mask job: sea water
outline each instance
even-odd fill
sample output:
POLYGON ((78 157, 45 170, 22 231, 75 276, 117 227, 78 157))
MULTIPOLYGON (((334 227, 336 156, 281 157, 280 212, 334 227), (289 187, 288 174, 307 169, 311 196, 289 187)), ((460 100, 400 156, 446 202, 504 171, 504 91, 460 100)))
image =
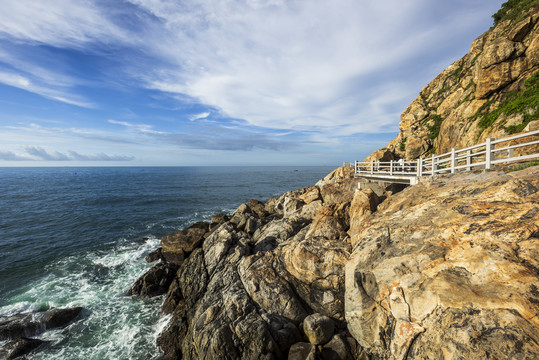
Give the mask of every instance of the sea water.
POLYGON ((84 308, 82 314, 66 328, 49 331, 36 337, 49 342, 29 359, 154 359, 160 356, 155 339, 167 325, 168 317, 159 316, 163 296, 150 299, 125 296, 132 283, 153 265, 144 262, 145 255, 157 248, 162 236, 183 228, 197 221, 208 221, 214 213, 232 212, 241 204, 252 198, 263 201, 288 191, 311 185, 331 171, 334 167, 160 167, 82 168, 65 167, 61 168, 0 168, 0 316, 55 308, 80 306, 84 308))

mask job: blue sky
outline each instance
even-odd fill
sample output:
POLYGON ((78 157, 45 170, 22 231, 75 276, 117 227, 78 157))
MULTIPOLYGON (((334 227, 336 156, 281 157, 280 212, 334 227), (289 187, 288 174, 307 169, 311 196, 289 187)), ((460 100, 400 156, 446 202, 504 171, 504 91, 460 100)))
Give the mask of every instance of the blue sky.
POLYGON ((396 137, 401 113, 425 85, 446 67, 466 54, 472 41, 492 25, 491 15, 500 8, 503 0, 376 0, 243 0, 124 0, 0 0, 0 166, 293 165, 335 165, 363 158, 396 137))

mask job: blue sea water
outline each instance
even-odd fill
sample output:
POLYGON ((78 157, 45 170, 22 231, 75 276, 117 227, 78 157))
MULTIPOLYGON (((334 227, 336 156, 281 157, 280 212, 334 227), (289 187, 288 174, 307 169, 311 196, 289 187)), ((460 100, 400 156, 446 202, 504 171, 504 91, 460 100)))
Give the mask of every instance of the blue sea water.
POLYGON ((0 168, 0 316, 23 312, 62 307, 83 306, 82 316, 66 328, 49 331, 38 337, 50 341, 41 351, 31 355, 30 359, 156 359, 160 354, 154 340, 167 325, 168 317, 160 317, 159 310, 164 297, 147 300, 124 296, 132 283, 153 265, 144 262, 144 257, 158 246, 161 237, 198 221, 207 220, 217 212, 230 212, 251 198, 265 200, 291 190, 311 185, 331 171, 334 167, 162 167, 80 168, 67 167, 63 168, 0 168))

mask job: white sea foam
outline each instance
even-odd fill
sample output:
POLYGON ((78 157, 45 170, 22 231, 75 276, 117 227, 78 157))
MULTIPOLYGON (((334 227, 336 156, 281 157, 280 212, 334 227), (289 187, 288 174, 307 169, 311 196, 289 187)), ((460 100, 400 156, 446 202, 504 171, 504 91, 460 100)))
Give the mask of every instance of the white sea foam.
POLYGON ((84 310, 77 320, 66 328, 48 331, 39 337, 49 342, 50 346, 30 357, 32 359, 152 359, 160 355, 155 342, 156 338, 168 324, 169 317, 159 318, 159 309, 164 297, 145 300, 124 295, 137 277, 144 273, 151 265, 142 260, 147 253, 158 247, 159 239, 147 235, 148 239, 141 243, 122 241, 109 252, 93 251, 66 258, 55 265, 46 268, 48 275, 30 286, 27 291, 18 296, 18 301, 14 304, 0 308, 0 313, 5 315, 42 309, 63 307, 82 306, 84 310))

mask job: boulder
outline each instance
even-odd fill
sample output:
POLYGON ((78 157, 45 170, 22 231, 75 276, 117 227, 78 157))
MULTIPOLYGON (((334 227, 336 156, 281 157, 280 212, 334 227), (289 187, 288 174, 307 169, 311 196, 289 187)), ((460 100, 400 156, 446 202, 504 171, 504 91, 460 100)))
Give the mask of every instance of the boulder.
POLYGON ((334 329, 335 325, 332 319, 326 316, 321 314, 316 313, 306 317, 303 322, 303 328, 304 332, 308 339, 311 344, 318 345, 323 345, 327 343, 332 337, 334 333, 334 329))
POLYGON ((0 348, 0 358, 3 359, 8 360, 27 355, 28 354, 39 347, 46 342, 42 341, 42 340, 23 337, 12 341, 6 344, 0 348))
POLYGON ((137 295, 145 298, 149 298, 161 295, 166 293, 175 276, 179 265, 172 263, 161 263, 156 265, 150 269, 135 282, 127 293, 127 295, 137 295))
POLYGON ((342 181, 343 180, 354 179, 354 167, 339 167, 331 172, 331 173, 327 175, 316 183, 316 186, 320 188, 325 185, 328 184, 342 181))
POLYGON ((316 346, 310 343, 300 342, 293 345, 290 349, 288 356, 288 360, 317 360, 316 353, 316 346))
POLYGON ((321 351, 321 356, 323 360, 342 360, 353 359, 350 350, 350 346, 347 340, 345 335, 341 334, 335 334, 328 343, 325 344, 321 351))
POLYGON ((350 256, 350 248, 348 243, 344 241, 317 237, 298 237, 285 242, 275 250, 279 260, 275 270, 292 285, 295 291, 308 306, 315 311, 340 320, 344 320, 344 268, 350 256))
POLYGON ((243 258, 240 262, 238 267, 238 271, 243 285, 250 297, 257 305, 267 313, 279 315, 297 325, 308 315, 289 283, 278 275, 273 267, 274 257, 272 254, 260 254, 243 258))
POLYGON ((349 212, 350 202, 343 202, 339 203, 333 203, 320 208, 314 217, 311 227, 306 236, 309 237, 322 237, 328 239, 337 239, 342 240, 348 236, 349 224, 350 226, 349 212))
POLYGON ((166 261, 179 265, 180 265, 188 254, 192 252, 195 248, 199 247, 204 239, 204 235, 210 230, 210 224, 205 222, 198 222, 185 229, 163 237, 161 241, 162 250, 162 254, 166 261))
POLYGON ((270 215, 270 213, 266 210, 265 205, 264 203, 254 199, 251 199, 248 203, 249 207, 252 211, 258 218, 262 219, 270 215))
POLYGON ((162 249, 160 248, 157 249, 149 253, 145 258, 146 262, 150 263, 164 259, 162 255, 162 249))

